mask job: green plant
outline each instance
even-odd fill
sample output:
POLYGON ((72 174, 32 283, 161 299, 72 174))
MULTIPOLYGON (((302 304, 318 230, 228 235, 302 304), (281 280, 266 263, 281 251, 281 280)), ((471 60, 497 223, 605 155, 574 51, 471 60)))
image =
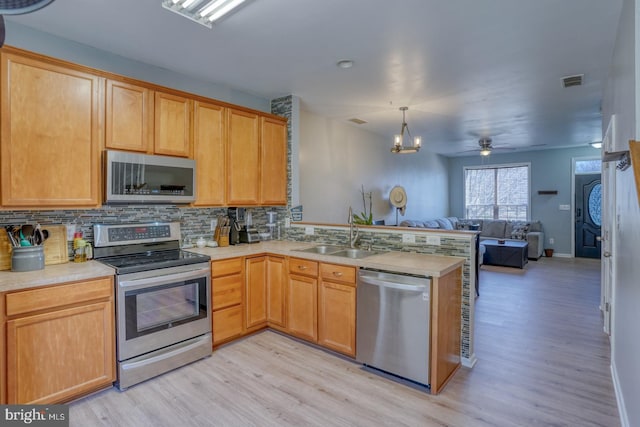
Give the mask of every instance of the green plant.
POLYGON ((372 206, 372 192, 365 193, 363 184, 360 191, 362 196, 363 201, 363 205, 364 211, 359 214, 353 214, 353 220, 355 224, 366 225, 373 225, 372 206), (368 214, 367 211, 367 204, 366 199, 370 199, 369 200, 368 214))

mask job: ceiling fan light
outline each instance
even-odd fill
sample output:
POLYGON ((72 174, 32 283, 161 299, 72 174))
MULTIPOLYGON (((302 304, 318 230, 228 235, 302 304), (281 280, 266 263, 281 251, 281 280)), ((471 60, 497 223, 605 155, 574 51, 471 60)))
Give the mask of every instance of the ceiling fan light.
POLYGON ((487 148, 485 148, 480 150, 480 155, 483 156, 489 156, 491 154, 491 150, 487 148))

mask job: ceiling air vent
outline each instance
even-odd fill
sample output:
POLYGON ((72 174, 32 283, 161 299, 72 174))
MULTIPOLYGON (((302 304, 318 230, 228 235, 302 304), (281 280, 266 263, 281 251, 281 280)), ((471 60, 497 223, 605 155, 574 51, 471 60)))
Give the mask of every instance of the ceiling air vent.
POLYGON ((574 86, 581 86, 583 83, 584 74, 580 74, 578 75, 566 76, 562 78, 563 86, 565 88, 571 87, 574 86))
POLYGON ((363 120, 357 118, 353 118, 348 120, 349 121, 359 125, 366 124, 367 122, 363 120))

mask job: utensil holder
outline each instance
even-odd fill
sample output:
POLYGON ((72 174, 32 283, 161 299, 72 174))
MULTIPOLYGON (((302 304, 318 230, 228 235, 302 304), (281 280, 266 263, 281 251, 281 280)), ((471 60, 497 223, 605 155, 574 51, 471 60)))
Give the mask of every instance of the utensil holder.
POLYGON ((11 271, 20 272, 32 271, 44 269, 45 264, 44 249, 43 245, 35 246, 15 247, 12 249, 11 264, 11 271))

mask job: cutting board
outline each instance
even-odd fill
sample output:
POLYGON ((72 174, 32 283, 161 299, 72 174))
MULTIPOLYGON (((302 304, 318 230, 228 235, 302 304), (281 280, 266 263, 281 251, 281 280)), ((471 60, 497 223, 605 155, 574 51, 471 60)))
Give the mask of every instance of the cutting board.
MULTIPOLYGON (((63 225, 44 225, 40 227, 44 230, 48 230, 49 236, 44 245, 45 265, 59 264, 69 262, 68 248, 66 238, 66 227, 63 225)), ((0 270, 7 270, 11 269, 11 245, 5 230, 0 230, 0 270)))

